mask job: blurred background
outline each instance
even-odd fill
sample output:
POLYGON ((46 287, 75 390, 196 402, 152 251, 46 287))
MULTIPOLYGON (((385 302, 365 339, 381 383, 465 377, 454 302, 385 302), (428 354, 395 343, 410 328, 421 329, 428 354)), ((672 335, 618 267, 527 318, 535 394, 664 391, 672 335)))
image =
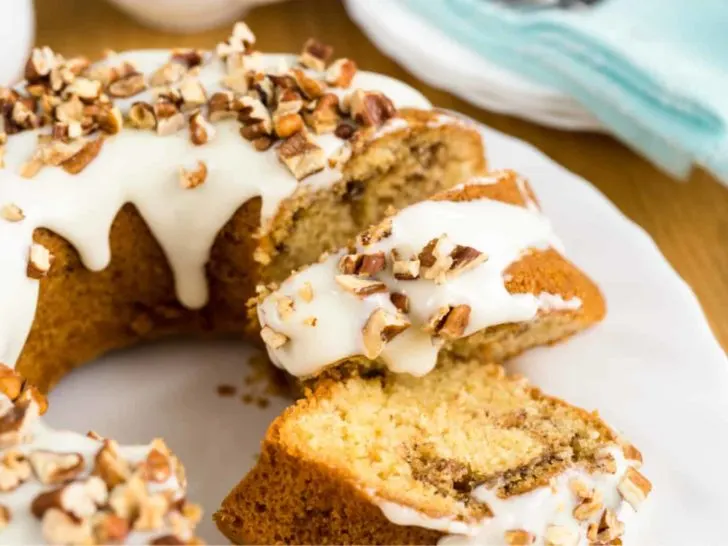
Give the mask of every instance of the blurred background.
POLYGON ((232 21, 243 18, 256 34, 260 51, 297 52, 308 37, 314 36, 334 47, 336 56, 354 58, 361 68, 391 75, 419 89, 438 107, 455 110, 527 142, 599 188, 621 211, 648 231, 670 262, 695 290, 723 346, 728 348, 728 188, 719 181, 728 179, 728 153, 723 122, 728 105, 728 48, 713 47, 728 27, 728 5, 721 0, 706 0, 699 4, 663 0, 455 0, 37 0, 5 0, 0 25, 0 86, 17 79, 32 44, 49 46, 63 54, 99 58, 104 48, 116 50, 179 47, 211 48, 228 35, 232 21), (659 5, 668 16, 655 15, 659 5))

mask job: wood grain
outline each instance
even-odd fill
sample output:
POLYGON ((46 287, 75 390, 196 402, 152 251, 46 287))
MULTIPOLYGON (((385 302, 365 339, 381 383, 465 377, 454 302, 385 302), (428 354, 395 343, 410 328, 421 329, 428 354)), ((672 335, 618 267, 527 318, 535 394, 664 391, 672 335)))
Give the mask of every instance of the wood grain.
MULTIPOLYGON (((643 227, 654 239, 666 257, 696 293, 720 342, 728 349, 728 190, 702 171, 695 171, 687 183, 674 182, 617 141, 607 136, 554 130, 476 108, 446 93, 423 84, 379 52, 348 18, 341 4, 335 0, 295 0, 254 9, 245 19, 258 35, 260 49, 267 51, 296 51, 308 36, 318 36, 334 46, 338 55, 355 58, 362 68, 388 74, 407 82, 420 90, 436 105, 460 111, 493 127, 529 142, 572 171, 592 182, 628 216, 643 227)), ((209 48, 227 35, 228 28, 182 36, 145 28, 102 0, 36 0, 37 20, 37 43, 48 45, 65 54, 82 54, 97 58, 103 48, 120 49, 189 46, 209 48)))

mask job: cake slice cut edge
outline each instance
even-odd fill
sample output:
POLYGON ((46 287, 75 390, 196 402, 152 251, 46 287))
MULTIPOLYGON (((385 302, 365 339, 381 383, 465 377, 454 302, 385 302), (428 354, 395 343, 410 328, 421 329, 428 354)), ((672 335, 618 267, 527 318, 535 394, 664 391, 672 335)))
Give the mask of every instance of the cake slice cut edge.
POLYGON ((261 456, 252 471, 229 493, 214 517, 221 531, 233 542, 255 544, 434 544, 440 540, 457 541, 469 536, 483 544, 619 544, 631 515, 651 491, 651 484, 639 471, 641 456, 637 449, 620 439, 598 416, 542 393, 519 376, 507 376, 502 367, 474 361, 442 364, 424 378, 393 374, 350 377, 344 381, 322 380, 272 424, 263 443, 261 456))
POLYGON ((298 378, 309 378, 337 368, 373 366, 422 376, 434 367, 439 353, 450 353, 464 359, 475 358, 499 362, 534 346, 554 343, 601 320, 607 307, 596 283, 563 256, 559 239, 542 213, 527 182, 512 170, 479 177, 396 212, 359 235, 349 248, 323 257, 319 262, 293 273, 282 283, 262 292, 257 311, 268 353, 274 363, 298 378))

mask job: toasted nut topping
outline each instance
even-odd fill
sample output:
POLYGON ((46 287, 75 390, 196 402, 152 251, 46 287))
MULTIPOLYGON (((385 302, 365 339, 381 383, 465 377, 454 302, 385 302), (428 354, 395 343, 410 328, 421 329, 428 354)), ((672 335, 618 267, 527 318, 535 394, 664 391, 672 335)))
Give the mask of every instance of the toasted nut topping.
POLYGON ((372 226, 362 233, 359 239, 363 246, 368 246, 376 243, 390 236, 392 232, 392 226, 391 219, 386 219, 378 224, 372 226))
POLYGON ((141 531, 153 531, 161 529, 164 524, 164 517, 169 509, 169 502, 166 496, 160 493, 148 496, 142 497, 139 507, 139 514, 133 525, 133 529, 141 531))
POLYGON ((129 532, 129 521, 114 514, 106 512, 100 512, 94 516, 92 520, 94 540, 96 544, 110 544, 123 543, 129 532))
POLYGON ((369 317, 362 330, 365 352, 365 356, 370 359, 374 359, 378 357, 384 349, 385 344, 411 326, 405 318, 389 313, 381 308, 377 308, 369 317))
POLYGON ((43 538, 50 544, 89 544, 92 539, 92 530, 89 520, 78 519, 58 508, 51 508, 44 513, 43 517, 41 530, 43 538))
MULTIPOLYGON (((116 134, 120 132, 123 126, 123 117, 118 107, 111 107, 113 108, 103 109, 97 119, 97 121, 100 130, 108 134, 116 134)), ((77 138, 80 134, 80 124, 70 125, 69 134, 70 138, 77 138), (79 128, 78 134, 74 134, 74 126, 79 128)))
POLYGON ((91 475, 100 477, 106 484, 110 490, 127 481, 131 475, 131 469, 128 462, 119 455, 117 443, 112 440, 103 440, 103 444, 95 456, 95 465, 91 475))
POLYGON ((31 178, 35 176, 40 170, 43 166, 43 162, 39 158, 35 157, 29 161, 23 164, 20 169, 20 176, 24 178, 31 178))
POLYGON ((335 278, 336 283, 345 290, 362 298, 370 295, 387 291, 386 285, 380 281, 365 279, 352 275, 337 275, 335 278))
POLYGON ((157 483, 162 483, 168 480, 172 475, 172 458, 169 450, 163 440, 159 439, 155 439, 152 443, 151 448, 143 465, 144 471, 144 477, 147 481, 157 483))
POLYGON ((303 70, 295 68, 291 70, 291 74, 295 80, 298 87, 305 97, 309 99, 318 99, 324 94, 325 88, 325 84, 306 75, 306 74, 303 70))
POLYGON ((215 136, 215 128, 206 120, 202 114, 199 111, 192 114, 189 122, 190 138, 194 145, 202 145, 210 141, 215 136))
POLYGON ((613 455, 609 453, 602 453, 597 455, 595 459, 595 465, 598 470, 607 473, 612 474, 616 473, 617 469, 617 464, 615 459, 613 455))
POLYGON ((603 513, 598 524, 591 523, 588 528, 587 537, 592 544, 614 544, 614 541, 623 535, 624 531, 624 524, 618 520, 615 512, 607 508, 603 513))
POLYGON ((180 184, 183 189, 193 189, 201 185, 206 181, 208 172, 206 164, 202 161, 198 161, 196 170, 188 170, 182 167, 180 169, 180 184))
POLYGON ((550 525, 546 530, 544 538, 546 546, 576 546, 578 542, 578 532, 565 526, 550 525))
POLYGON ((533 544, 535 541, 535 536, 528 532, 524 530, 509 530, 504 533, 505 542, 510 546, 527 546, 533 544))
POLYGON ((189 69, 202 65, 204 60, 204 51, 199 49, 189 48, 174 48, 171 53, 171 62, 182 65, 189 69))
POLYGON ((247 126, 256 126, 260 132, 254 137, 271 134, 273 130, 273 124, 271 116, 268 110, 263 102, 258 99, 246 96, 240 99, 240 108, 238 118, 240 122, 247 126))
POLYGON ((277 311, 282 321, 287 321, 294 312, 294 301, 291 297, 287 296, 280 296, 277 300, 276 305, 277 311))
POLYGON ((184 63, 174 62, 168 62, 157 70, 150 76, 149 83, 155 87, 160 87, 169 85, 178 82, 188 73, 188 69, 184 63))
POLYGON ((80 453, 60 453, 39 450, 31 453, 28 457, 30 463, 36 476, 41 483, 45 485, 56 485, 76 478, 84 470, 84 460, 80 453))
POLYGON ((175 133, 185 127, 186 123, 184 114, 178 111, 173 112, 169 115, 164 115, 169 113, 169 106, 175 107, 167 103, 161 103, 166 106, 160 108, 159 104, 154 106, 154 111, 157 121, 157 134, 161 136, 167 136, 175 133))
POLYGON ((55 508, 66 512, 78 518, 90 517, 97 511, 99 506, 105 504, 108 498, 108 491, 105 483, 98 477, 92 476, 84 480, 78 480, 48 491, 43 492, 34 498, 31 505, 31 511, 38 518, 42 518, 47 511, 55 508))
POLYGON ((54 257, 47 248, 40 244, 35 243, 31 245, 29 252, 29 259, 27 269, 27 276, 34 279, 39 279, 46 276, 52 264, 54 257))
POLYGON ((624 499, 636 510, 648 496, 652 489, 652 486, 649 480, 633 467, 629 467, 618 485, 618 490, 624 499))
POLYGON ((215 92, 210 98, 208 102, 209 118, 212 121, 217 121, 225 119, 231 119, 237 117, 237 112, 233 110, 232 106, 233 102, 233 94, 230 92, 215 92))
POLYGON ((386 265, 385 253, 380 251, 372 254, 356 254, 344 255, 339 262, 339 269, 343 274, 352 275, 356 275, 364 277, 370 277, 384 270, 386 265))
POLYGON ((326 72, 326 82, 334 87, 345 88, 349 88, 357 70, 357 66, 355 62, 349 59, 343 58, 333 62, 326 72))
POLYGON ((130 74, 110 84, 107 90, 109 95, 116 98, 127 98, 138 94, 144 91, 147 87, 147 85, 143 74, 130 74))
POLYGON ((17 205, 10 203, 3 205, 0 209, 0 217, 7 221, 12 222, 17 222, 22 221, 25 217, 23 212, 17 205))
POLYGON ((292 114, 276 115, 273 119, 274 131, 279 138, 287 138, 303 130, 304 126, 303 118, 298 113, 290 113, 292 114))
POLYGON ((51 70, 58 64, 56 56, 52 50, 48 46, 40 48, 34 48, 32 51, 25 68, 25 79, 29 82, 34 82, 50 74, 51 70))
POLYGON ((354 134, 356 130, 356 127, 347 122, 340 122, 337 126, 334 132, 335 136, 341 139, 345 140, 349 140, 354 134))
POLYGON ((186 76, 182 81, 179 88, 180 94, 184 103, 185 107, 195 108, 203 105, 207 102, 207 98, 205 90, 197 77, 186 76))
POLYGON ((569 480, 569 487, 572 493, 577 496, 578 499, 583 500, 587 500, 592 498, 593 494, 593 490, 588 487, 586 483, 581 480, 577 478, 569 480))
POLYGON ((308 326, 315 327, 317 323, 317 318, 312 316, 308 317, 306 317, 303 321, 304 324, 308 326))
POLYGON ((400 293, 392 293, 390 296, 390 300, 395 307, 402 313, 408 313, 410 308, 409 298, 406 294, 400 293))
POLYGON ((293 135, 285 140, 278 148, 278 157, 288 168, 299 181, 324 169, 326 165, 326 159, 324 150, 310 139, 306 133, 302 131, 293 135))
POLYGON ((257 151, 262 152, 267 151, 272 146, 274 142, 272 138, 267 136, 263 136, 256 138, 252 141, 253 145, 257 151))
POLYGON ((313 38, 309 38, 305 43, 299 59, 300 64, 306 67, 317 71, 321 71, 325 70, 327 61, 331 56, 333 52, 333 48, 331 46, 324 44, 313 38))
POLYGON ((12 515, 10 509, 6 506, 0 503, 0 530, 6 528, 12 519, 12 515))
POLYGON ((303 107, 303 100, 300 94, 292 88, 279 88, 275 115, 296 114, 300 112, 303 107))
POLYGON ((452 277, 473 269, 487 260, 487 255, 471 247, 467 246, 457 245, 450 254, 452 262, 448 276, 452 277))
POLYGON ((0 492, 9 492, 14 490, 23 483, 30 477, 31 471, 30 465, 25 457, 21 452, 14 449, 9 449, 2 457, 0 461, 0 492))
POLYGON ((217 55, 223 59, 234 53, 242 53, 254 45, 256 40, 255 36, 249 27, 243 22, 237 22, 233 28, 232 34, 226 42, 222 42, 217 45, 216 51, 217 55))
POLYGON ((61 167, 70 174, 78 174, 84 170, 99 153, 104 142, 104 138, 95 138, 97 139, 86 142, 79 152, 68 159, 61 163, 61 167))
POLYGON ((423 249, 418 256, 420 263, 420 273, 423 278, 434 281, 439 284, 445 281, 447 273, 452 266, 453 260, 449 251, 452 247, 446 236, 444 235, 436 239, 432 239, 423 249))
POLYGON ((352 92, 348 97, 348 102, 350 106, 351 115, 356 121, 362 125, 370 127, 378 127, 388 120, 396 116, 397 111, 392 102, 383 94, 379 92, 365 91, 359 89, 352 92))
POLYGON ((425 326, 425 330, 432 335, 440 337, 449 340, 453 340, 462 337, 469 321, 471 309, 466 303, 452 307, 443 307, 434 314, 425 326))
POLYGON ((584 497, 580 494, 576 496, 583 499, 581 503, 576 506, 573 511, 573 515, 577 520, 582 521, 590 519, 601 512, 603 510, 602 497, 601 492, 592 489, 587 497, 584 497))
POLYGON ((128 113, 128 122, 131 127, 139 129, 154 129, 156 125, 156 118, 153 107, 149 104, 144 102, 135 102, 132 105, 128 113))
POLYGON ((274 349, 278 349, 284 346, 288 342, 289 338, 285 335, 281 333, 277 332, 268 326, 264 326, 261 330, 260 334, 264 342, 269 346, 274 349))
POLYGON ((393 249, 391 253, 393 258, 392 269, 394 277, 398 280, 414 280, 418 278, 420 274, 420 260, 413 256, 408 259, 403 259, 399 251, 393 249))
POLYGON ((298 291, 298 295, 306 302, 309 303, 313 300, 314 296, 313 288, 310 282, 306 281, 303 285, 298 291))
POLYGON ((638 468, 641 465, 643 461, 641 452, 632 444, 625 443, 622 447, 624 456, 626 460, 632 461, 638 463, 634 466, 638 468))
POLYGON ((335 95, 331 93, 325 93, 318 101, 312 113, 306 115, 306 120, 316 134, 330 133, 336 130, 339 120, 339 98, 335 95))
POLYGON ((183 546, 187 543, 178 537, 174 535, 169 534, 167 535, 160 536, 152 540, 149 544, 153 546, 183 546))

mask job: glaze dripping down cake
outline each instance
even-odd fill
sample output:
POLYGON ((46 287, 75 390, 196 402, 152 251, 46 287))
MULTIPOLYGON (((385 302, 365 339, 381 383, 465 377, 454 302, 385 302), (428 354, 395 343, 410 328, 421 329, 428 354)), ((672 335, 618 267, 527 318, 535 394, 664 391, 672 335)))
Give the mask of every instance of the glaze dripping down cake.
POLYGON ((533 545, 620 544, 628 518, 649 494, 652 486, 638 470, 642 459, 635 447, 622 443, 597 416, 541 393, 520 377, 506 375, 501 367, 474 360, 443 363, 421 379, 402 373, 349 378, 341 382, 326 378, 274 422, 267 433, 257 465, 224 500, 215 518, 222 532, 238 544, 437 544, 533 545))

